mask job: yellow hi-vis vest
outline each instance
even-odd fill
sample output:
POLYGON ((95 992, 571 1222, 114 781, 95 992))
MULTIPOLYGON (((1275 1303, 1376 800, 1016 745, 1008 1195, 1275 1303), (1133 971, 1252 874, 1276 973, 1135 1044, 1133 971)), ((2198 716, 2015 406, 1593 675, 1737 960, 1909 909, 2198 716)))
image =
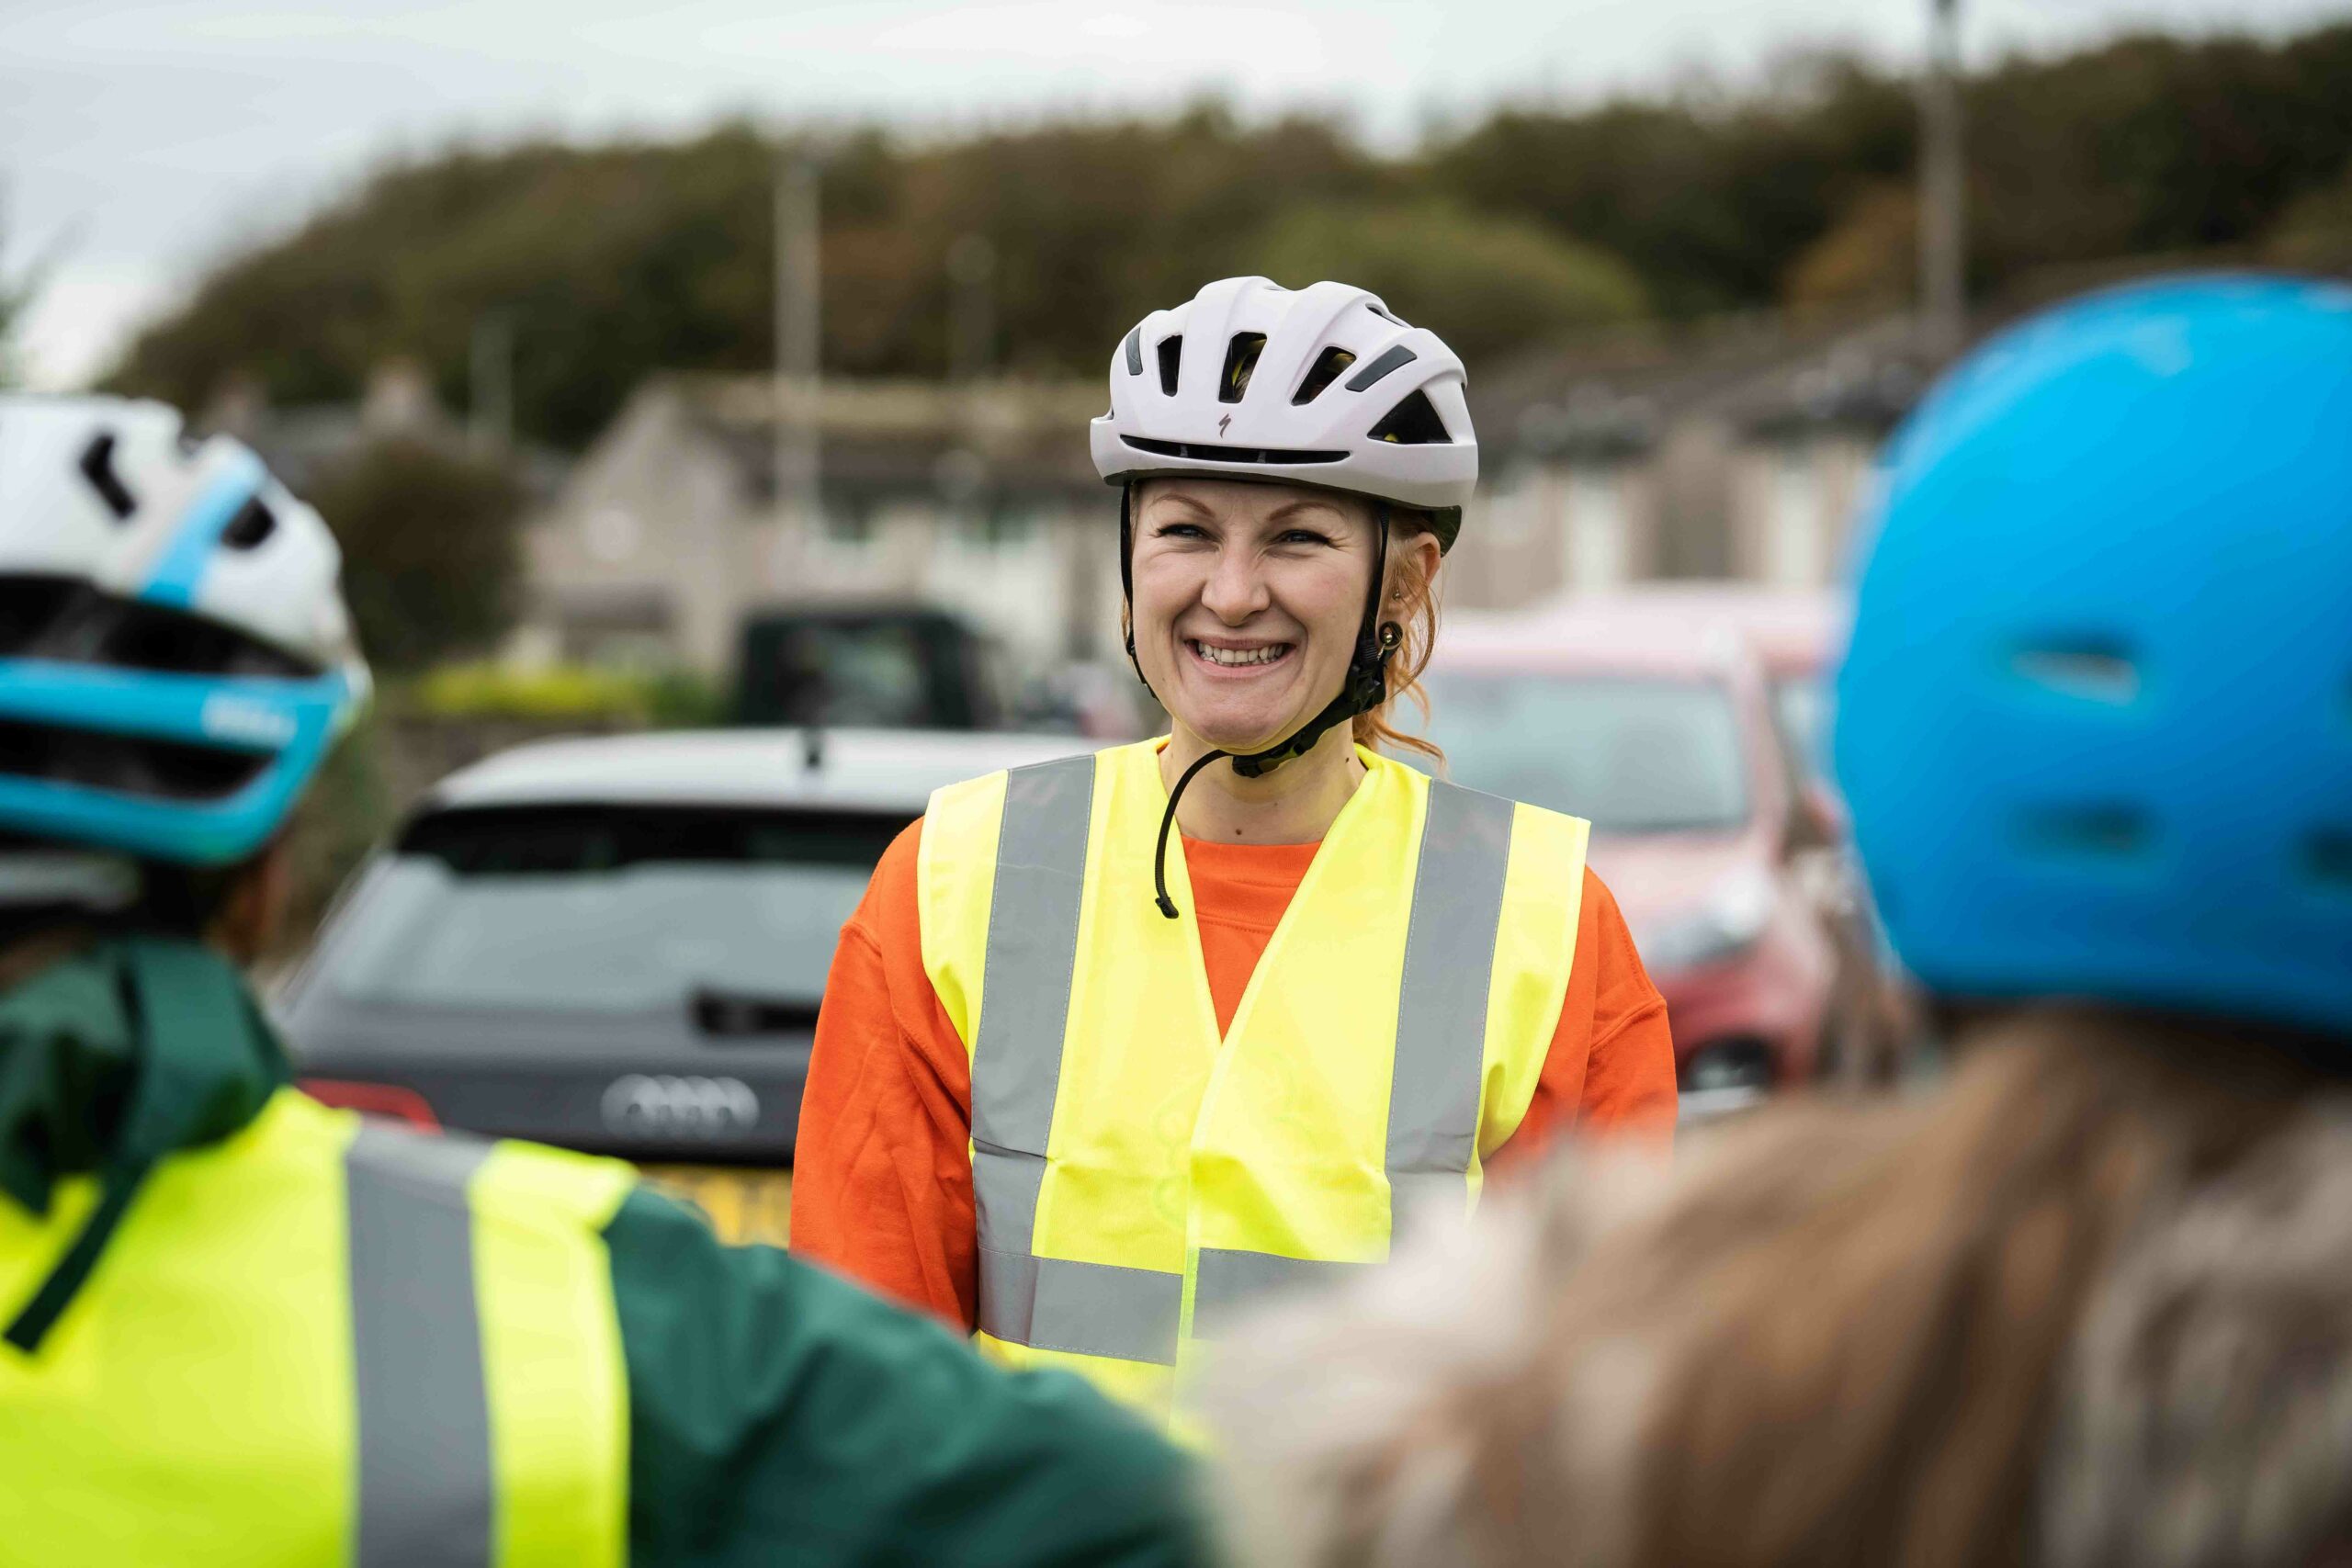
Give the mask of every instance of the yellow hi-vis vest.
MULTIPOLYGON (((83 1290, 32 1354, 0 1344, 0 1563, 294 1565, 616 1568, 627 1557, 627 1381, 601 1232, 634 1179, 628 1167, 531 1146, 422 1136, 379 1126, 282 1089, 254 1122, 223 1142, 166 1157, 148 1177, 83 1290)), ((45 1217, 0 1202, 0 1314, 20 1306, 78 1234, 96 1194, 85 1177, 61 1183, 45 1217)))
POLYGON ((1398 1210, 1421 1201, 1475 1202, 1484 1157, 1509 1138, 1525 1114, 1558 1022, 1573 959, 1589 827, 1583 821, 1446 784, 1364 750, 1366 775, 1329 830, 1220 1040, 1180 843, 1168 857, 1175 920, 1156 908, 1151 871, 1165 797, 1155 741, 984 777, 935 794, 924 822, 918 874, 923 964, 969 1055, 980 1347, 1003 1362, 1069 1366, 1140 1408, 1164 1415, 1204 1342, 1250 1299, 1386 1258, 1398 1210))

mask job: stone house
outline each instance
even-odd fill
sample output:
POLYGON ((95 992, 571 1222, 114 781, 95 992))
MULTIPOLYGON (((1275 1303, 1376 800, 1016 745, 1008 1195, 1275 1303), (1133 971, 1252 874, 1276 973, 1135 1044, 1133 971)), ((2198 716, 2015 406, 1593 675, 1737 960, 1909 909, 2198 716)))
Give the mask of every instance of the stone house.
POLYGON ((1923 389, 1929 370, 1906 318, 1890 317, 1854 325, 1804 329, 1779 320, 1723 325, 1685 336, 1645 334, 1594 342, 1521 360, 1470 391, 1482 442, 1483 505, 1475 520, 1481 547, 1450 565, 1449 603, 1497 609, 1655 578, 1724 579, 1784 588, 1822 587, 1839 576, 1852 519, 1863 499, 1879 444, 1923 389))
MULTIPOLYGON (((777 497, 776 387, 766 378, 665 375, 641 387, 527 530, 530 622, 517 646, 541 657, 682 664, 723 675, 745 613, 766 605, 881 600, 924 602, 959 611, 1031 672, 1076 662, 1120 663, 1114 502, 1092 471, 1084 428, 1103 404, 1097 382, 826 382, 817 400, 820 477, 813 517, 777 497)), ((1835 580, 1879 442, 1917 396, 1928 372, 1905 317, 1806 326, 1780 319, 1600 340, 1536 355, 1471 382, 1486 481, 1446 577, 1449 604, 1504 609, 1650 578, 1726 578, 1783 587, 1815 587, 1835 580)))
POLYGON ((522 646, 546 655, 594 661, 675 662, 717 676, 731 665, 742 616, 765 605, 914 600, 959 611, 1030 668, 1117 655, 1116 602, 1101 586, 1116 581, 1115 535, 1108 494, 1091 468, 1082 430, 1102 401, 1094 385, 1001 381, 966 386, 906 381, 827 382, 818 395, 819 480, 813 517, 777 492, 776 386, 767 378, 664 375, 643 385, 576 466, 564 488, 526 529, 530 607, 522 646))

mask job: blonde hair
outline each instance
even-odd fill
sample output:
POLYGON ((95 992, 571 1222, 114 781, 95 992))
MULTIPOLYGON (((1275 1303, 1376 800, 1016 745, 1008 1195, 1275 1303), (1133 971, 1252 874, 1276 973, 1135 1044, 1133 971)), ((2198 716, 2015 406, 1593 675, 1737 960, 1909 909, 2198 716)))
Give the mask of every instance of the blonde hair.
POLYGON ((1436 1562, 1469 1568, 1983 1568, 2034 1562, 2054 1568, 2287 1568, 2352 1525, 2352 1477, 2337 1416, 2352 1404, 2352 1227, 2317 1224, 2324 1202, 2236 1201, 2232 1213, 2290 1213, 2267 1233, 2271 1271, 2205 1298, 2237 1317, 2165 1359, 2143 1352, 2182 1328, 2177 1259, 2227 1256, 2201 1206, 2348 1104, 2293 1070, 2267 1071, 2228 1030, 2052 1010, 2007 1019, 1938 1098, 1860 1108, 1820 1100, 1780 1107, 1715 1134, 1677 1172, 1567 1163, 1330 1303, 1296 1306, 1229 1350, 1216 1399, 1238 1508, 1238 1561, 1290 1568, 1380 1568, 1436 1562), (2152 1531, 2187 1516, 2214 1550, 2144 1552, 2152 1531), (2201 1349, 2279 1344, 2271 1366, 2221 1365, 2201 1349), (2215 1426, 2218 1409, 2267 1438, 2253 1452, 2215 1426), (2314 1392, 2282 1404, 2262 1398, 2297 1380, 2314 1392))
POLYGON ((1426 513, 1390 508, 1388 559, 1395 591, 1402 598, 1383 603, 1384 613, 1393 602, 1396 613, 1381 615, 1381 621, 1396 620, 1404 634, 1385 670, 1385 695, 1378 705, 1352 718, 1351 732, 1356 744, 1377 750, 1408 750, 1442 763, 1442 749, 1425 736, 1397 728, 1393 721, 1400 703, 1408 702, 1418 709, 1424 728, 1430 717, 1430 704, 1420 681, 1431 656, 1438 628, 1439 610, 1433 580, 1421 567, 1418 553, 1399 551, 1396 546, 1435 532, 1433 521, 1426 513))

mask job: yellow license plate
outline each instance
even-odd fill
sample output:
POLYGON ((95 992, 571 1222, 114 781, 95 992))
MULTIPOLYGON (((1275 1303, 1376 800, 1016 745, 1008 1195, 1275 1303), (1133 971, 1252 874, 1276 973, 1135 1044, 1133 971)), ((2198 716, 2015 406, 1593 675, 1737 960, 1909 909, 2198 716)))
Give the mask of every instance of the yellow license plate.
POLYGON ((706 1215, 719 1236, 729 1244, 761 1243, 780 1247, 786 1245, 789 1226, 791 1178, 790 1169, 673 1165, 650 1165, 641 1168, 646 1178, 656 1186, 695 1205, 706 1215))

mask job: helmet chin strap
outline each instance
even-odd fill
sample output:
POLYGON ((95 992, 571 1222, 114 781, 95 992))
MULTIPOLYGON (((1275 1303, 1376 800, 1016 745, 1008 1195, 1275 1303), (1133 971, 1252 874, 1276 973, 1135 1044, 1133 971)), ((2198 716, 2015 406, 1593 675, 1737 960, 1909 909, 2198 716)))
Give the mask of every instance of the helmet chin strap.
MULTIPOLYGON (((1159 831, 1154 869, 1156 905, 1166 919, 1176 919, 1180 912, 1168 893, 1165 879, 1166 851, 1179 800, 1193 780, 1211 762, 1229 757, 1235 774, 1256 779, 1313 749, 1329 729, 1377 706, 1385 695, 1385 667, 1403 638, 1399 625, 1380 620, 1381 594, 1385 582, 1390 513, 1386 502, 1378 502, 1374 513, 1374 561, 1355 646, 1340 690, 1314 716, 1272 747, 1241 755, 1212 748, 1189 766, 1171 790, 1159 831)), ((1133 631, 1132 524, 1132 483, 1121 487, 1120 550, 1123 592, 1127 609, 1126 652, 1147 691, 1152 690, 1139 665, 1133 631)))

